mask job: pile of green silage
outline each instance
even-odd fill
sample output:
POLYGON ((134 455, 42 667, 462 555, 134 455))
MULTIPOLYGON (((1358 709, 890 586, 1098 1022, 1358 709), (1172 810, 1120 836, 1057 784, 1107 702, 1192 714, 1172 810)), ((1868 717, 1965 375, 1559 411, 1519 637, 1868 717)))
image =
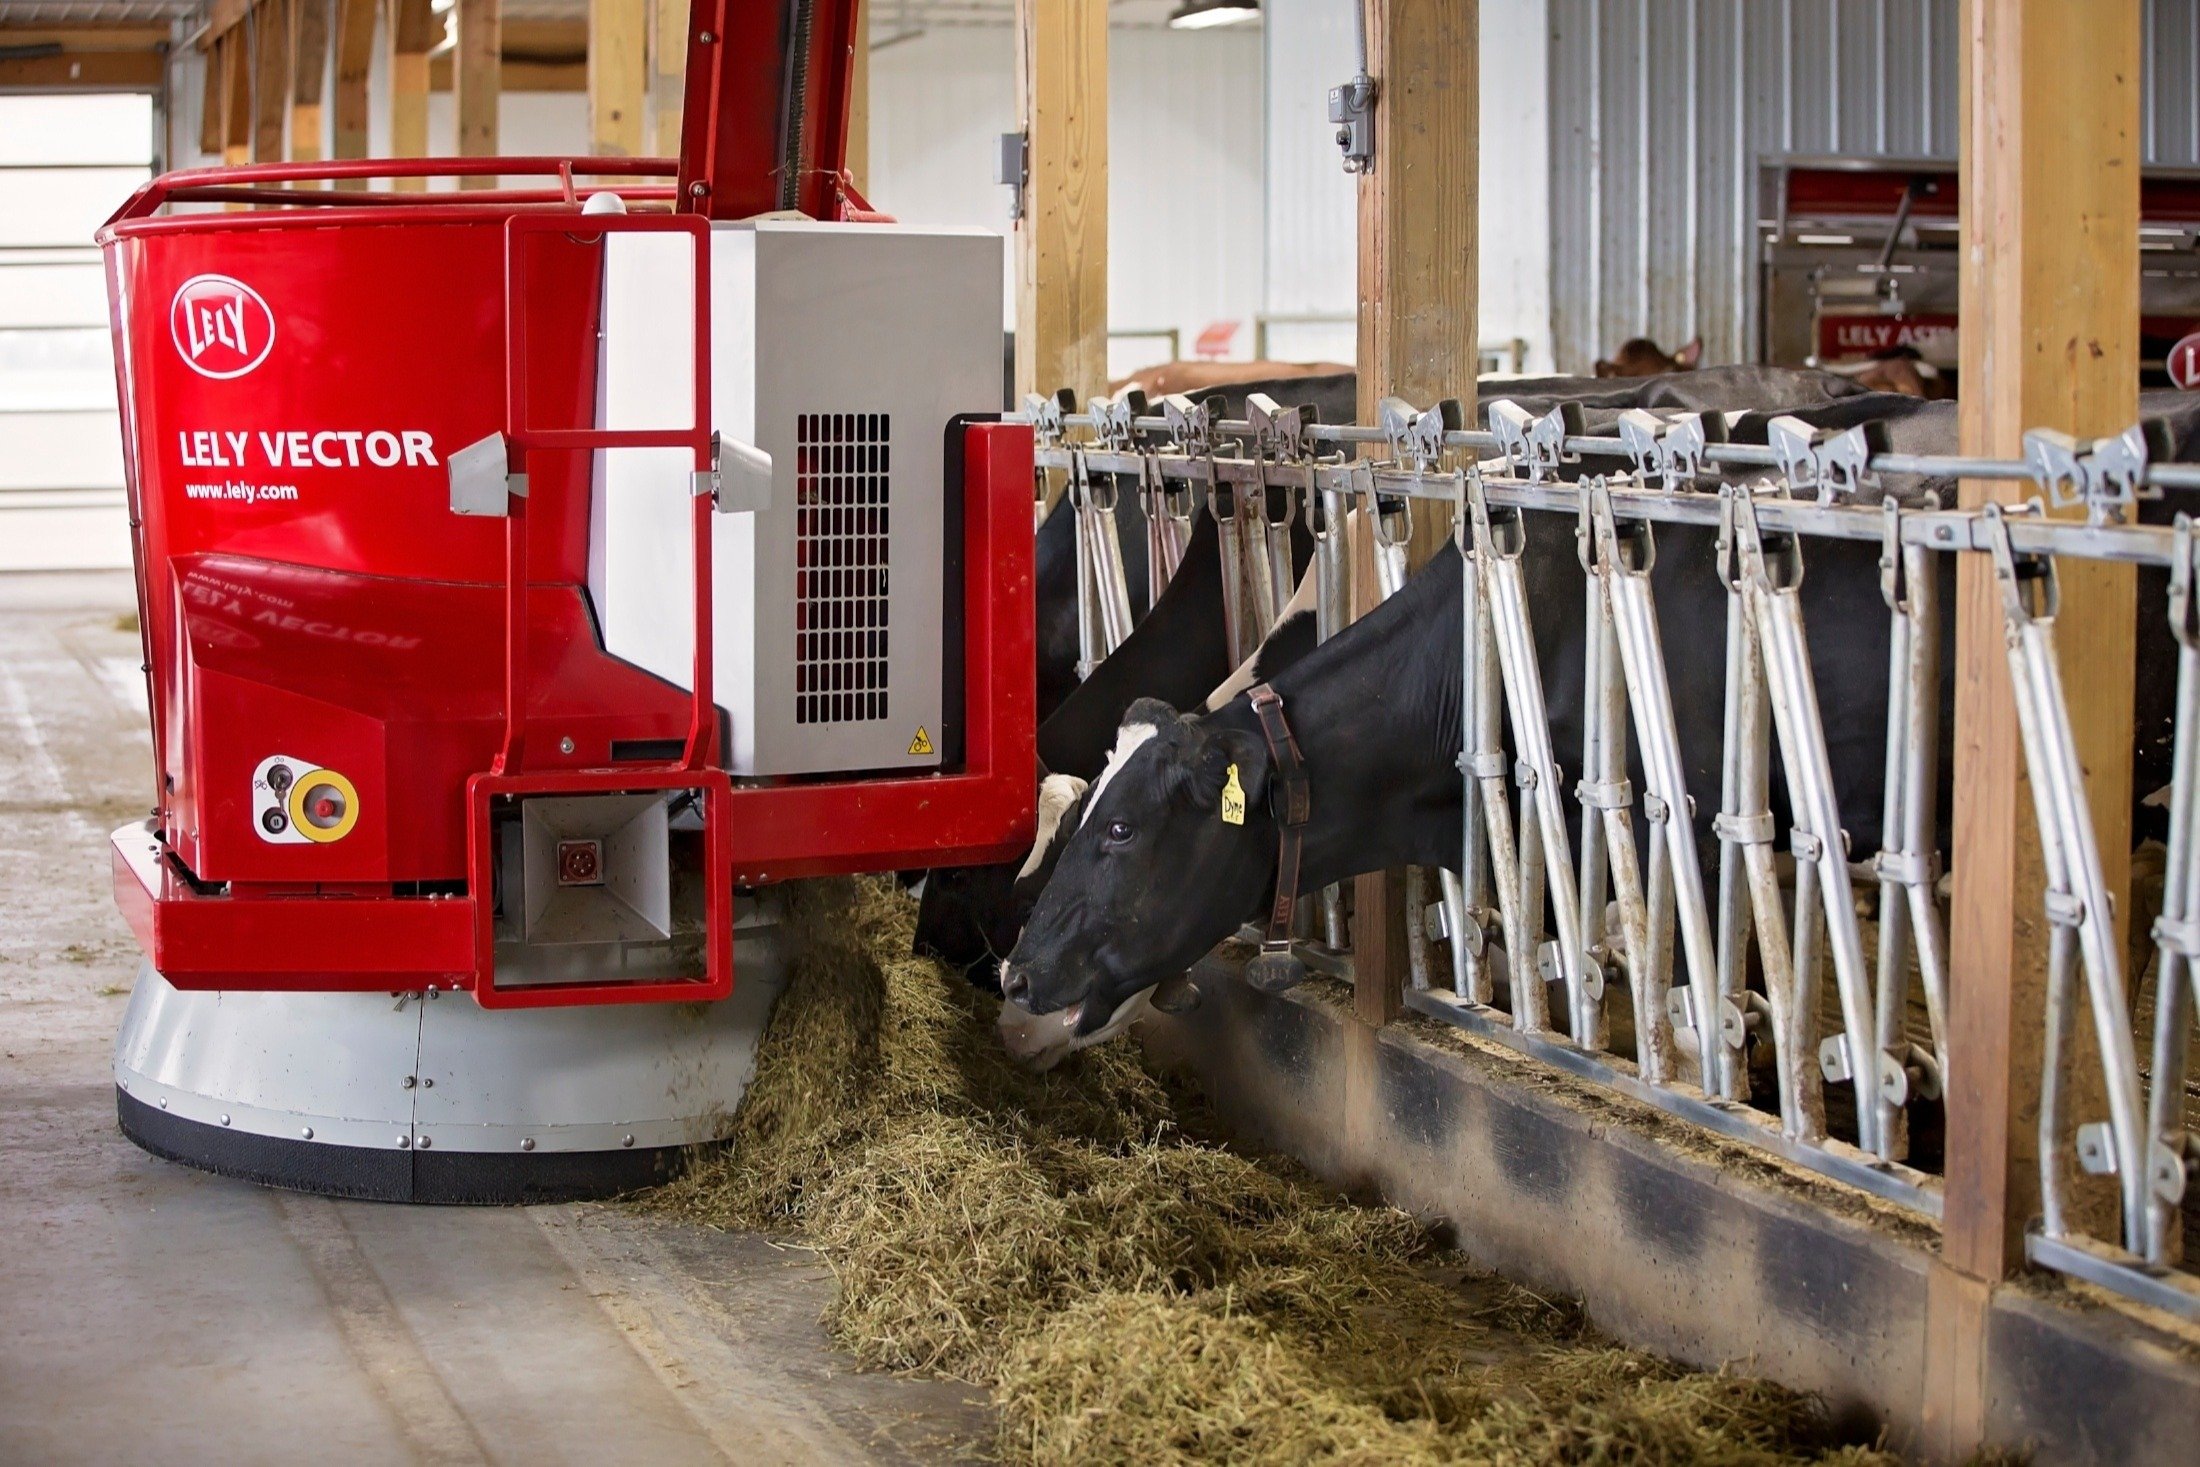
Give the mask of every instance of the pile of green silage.
POLYGON ((1104 1045, 1041 1077, 1014 1068, 993 1033, 994 1001, 909 950, 914 904, 885 883, 831 881, 796 887, 788 900, 794 970, 761 1047, 730 1145, 651 1198, 653 1205, 714 1226, 793 1234, 820 1252, 839 1280, 826 1321, 834 1338, 866 1365, 947 1375, 991 1387, 1000 1411, 999 1454, 1026 1462, 1431 1463, 1887 1461, 1875 1452, 1832 1446, 1817 1402, 1764 1381, 1692 1372, 1596 1338, 1572 1311, 1450 1264, 1425 1228, 1399 1211, 1351 1204, 1288 1163, 1220 1145, 1197 1100, 1146 1071, 1132 1043, 1104 1045))

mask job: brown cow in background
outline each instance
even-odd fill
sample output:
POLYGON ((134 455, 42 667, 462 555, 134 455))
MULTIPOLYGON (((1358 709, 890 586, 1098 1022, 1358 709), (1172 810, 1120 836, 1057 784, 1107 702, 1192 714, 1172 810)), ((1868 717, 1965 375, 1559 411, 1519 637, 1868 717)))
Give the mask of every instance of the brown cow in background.
POLYGON ((1650 377, 1695 370, 1700 362, 1703 343, 1700 334, 1669 355, 1648 337, 1637 337, 1622 343, 1610 359, 1598 359, 1594 365, 1594 375, 1601 378, 1618 377, 1650 377))
POLYGON ((1139 387, 1151 399, 1173 394, 1191 394, 1245 384, 1319 376, 1336 376, 1353 372, 1349 365, 1325 362, 1287 362, 1268 360, 1233 361, 1177 360, 1152 366, 1111 383, 1111 395, 1119 395, 1130 387, 1139 387))
MULTIPOLYGON (((1954 396, 1950 376, 1926 362, 1914 347, 1900 346, 1884 349, 1866 361, 1826 365, 1821 369, 1852 379, 1867 390, 1937 400, 1954 396)), ((1661 376, 1698 369, 1703 349, 1700 334, 1669 355, 1647 336, 1627 340, 1607 359, 1598 359, 1593 369, 1599 378, 1661 376)))

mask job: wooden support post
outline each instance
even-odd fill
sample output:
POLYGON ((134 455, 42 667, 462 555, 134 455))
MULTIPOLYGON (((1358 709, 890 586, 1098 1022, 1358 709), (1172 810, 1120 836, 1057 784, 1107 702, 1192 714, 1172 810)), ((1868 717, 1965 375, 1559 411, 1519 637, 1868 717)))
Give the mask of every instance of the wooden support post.
POLYGON ((250 27, 239 25, 227 35, 224 74, 225 93, 222 111, 222 154, 225 165, 236 166, 251 161, 253 130, 252 100, 253 88, 250 27))
POLYGON ((592 149, 602 156, 639 156, 644 152, 645 106, 648 84, 648 20, 646 0, 588 0, 587 74, 589 126, 592 149))
MULTIPOLYGON (((452 13, 455 27, 454 84, 458 157, 493 157, 498 151, 498 116, 501 87, 501 0, 456 0, 452 13)), ((497 181, 492 175, 464 179, 465 188, 493 188, 497 181)))
MULTIPOLYGON (((1381 398, 1398 395, 1422 408, 1453 395, 1474 415, 1477 371, 1478 0, 1363 0, 1371 74, 1377 81, 1374 164, 1359 182, 1358 410, 1361 422, 1374 422, 1381 398)), ((1400 873, 1385 872, 1359 878, 1354 935, 1356 1011, 1368 1023, 1385 1023, 1398 1012, 1406 967, 1405 923, 1420 916, 1403 912, 1400 873)), ((1409 561, 1416 568, 1434 554, 1450 531, 1449 516, 1417 501, 1409 561)))
MULTIPOLYGON (((2137 417, 2140 7, 2136 0, 1966 0, 1962 13, 1962 453, 2019 457, 2023 430, 2049 426, 2089 437, 2121 430, 2137 417)), ((2023 1265, 2023 1233, 2039 1207, 2037 1126, 2044 986, 2043 872, 2006 660, 2000 595, 1986 557, 1958 559, 1955 746, 1948 1102, 1943 1264, 1955 1275, 1928 1293, 1932 1334, 1949 1348, 1928 1352, 1928 1450, 1945 1457, 1965 1456, 1983 1437, 1983 1325, 1989 1286, 2023 1265)), ((2128 907, 2135 607, 2130 569, 2068 560, 2060 566, 2062 675, 2119 926, 2128 907)), ((2024 484, 1964 481, 1964 506, 2029 494, 2024 484)), ((2079 1120, 2104 1117, 2080 1069, 2074 1097, 2079 1120)), ((2082 1055, 2093 1048, 2091 1021, 2081 1016, 2072 1040, 2082 1055)))
MULTIPOLYGON (((336 24, 335 45, 332 156, 338 159, 363 159, 370 154, 370 114, 369 82, 378 0, 336 0, 340 7, 336 24)), ((338 187, 364 187, 364 181, 353 181, 338 187)))
MULTIPOLYGON (((429 92, 429 53, 442 38, 443 24, 432 10, 430 0, 390 0, 391 14, 389 25, 391 94, 391 155, 397 157, 426 157, 428 150, 427 108, 429 92)), ((393 187, 405 191, 425 190, 424 179, 397 179, 393 187)))
POLYGON ((870 0, 857 0, 858 8, 852 43, 854 52, 850 83, 848 130, 845 153, 845 167, 856 193, 868 197, 869 171, 870 112, 869 106, 870 0))
POLYGON ((684 98, 683 90, 689 27, 689 0, 650 0, 651 24, 648 110, 650 127, 648 146, 651 156, 673 156, 679 152, 684 98))
POLYGON ((204 54, 202 112, 197 148, 202 155, 215 156, 222 153, 226 139, 225 112, 227 101, 228 69, 232 44, 230 37, 216 39, 204 54))
POLYGON ((330 0, 293 0, 293 22, 290 117, 288 155, 293 161, 316 161, 324 156, 323 91, 330 50, 330 0))
POLYGON ((261 0, 252 17, 253 72, 251 86, 251 149, 254 162, 280 162, 284 157, 285 124, 290 92, 291 53, 289 0, 261 0))
POLYGON ((1104 390, 1107 381, 1108 43, 1106 0, 1017 0, 1016 28, 1019 111, 1028 151, 1027 177, 1016 235, 1017 273, 1016 379, 1018 395, 1070 387, 1081 401, 1104 390))

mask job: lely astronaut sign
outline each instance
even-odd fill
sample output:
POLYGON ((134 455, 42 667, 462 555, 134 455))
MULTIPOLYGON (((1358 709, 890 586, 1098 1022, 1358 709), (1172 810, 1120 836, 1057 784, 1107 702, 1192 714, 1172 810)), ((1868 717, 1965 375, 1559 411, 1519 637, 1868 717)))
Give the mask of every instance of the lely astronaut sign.
MULTIPOLYGON (((438 467, 432 433, 416 428, 336 427, 237 430, 225 428, 178 428, 177 437, 181 466, 191 470, 283 471, 356 468, 438 467)), ((194 373, 217 382, 246 377, 268 360, 278 337, 278 320, 265 298, 245 282, 224 274, 198 274, 182 283, 172 300, 169 315, 170 336, 178 356, 194 373)), ((297 502, 299 485, 253 477, 190 482, 183 485, 186 498, 248 504, 297 502)))

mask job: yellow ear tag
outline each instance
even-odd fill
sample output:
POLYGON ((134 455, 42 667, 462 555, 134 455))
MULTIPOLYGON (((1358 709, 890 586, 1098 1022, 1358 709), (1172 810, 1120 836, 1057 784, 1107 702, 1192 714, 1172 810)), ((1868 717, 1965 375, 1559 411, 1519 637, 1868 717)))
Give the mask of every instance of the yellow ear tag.
POLYGON ((1246 814, 1245 794, 1240 782, 1238 766, 1233 763, 1228 768, 1226 782, 1221 793, 1220 808, 1220 818, 1225 824, 1244 825, 1246 814))

